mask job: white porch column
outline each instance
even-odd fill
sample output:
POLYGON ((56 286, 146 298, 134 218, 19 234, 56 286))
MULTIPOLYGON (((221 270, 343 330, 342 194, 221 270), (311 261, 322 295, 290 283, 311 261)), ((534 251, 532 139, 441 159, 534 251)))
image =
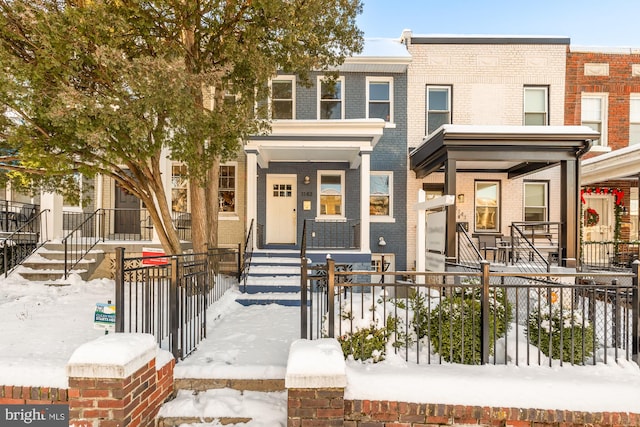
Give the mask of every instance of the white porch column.
MULTIPOLYGON (((425 241, 426 227, 425 223, 426 215, 425 211, 419 207, 417 207, 416 242, 416 272, 422 272, 426 271, 425 262, 425 241)), ((426 192, 421 189, 418 191, 417 202, 419 204, 426 201, 426 192)), ((416 283, 421 284, 425 283, 425 276, 415 276, 416 283)))
POLYGON ((253 248, 257 248, 257 181, 258 177, 257 166, 257 149, 246 149, 245 152, 247 157, 246 172, 246 213, 247 217, 246 222, 247 228, 253 221, 252 244, 253 248))
POLYGON ((50 239, 48 240, 59 241, 64 237, 63 230, 63 197, 59 194, 47 192, 42 192, 40 198, 40 206, 41 212, 49 210, 42 219, 41 224, 41 240, 50 239))
POLYGON ((370 244, 370 163, 372 148, 368 147, 367 149, 361 149, 360 154, 361 159, 360 170, 360 187, 361 191, 360 206, 361 215, 360 220, 360 234, 361 251, 371 251, 370 244))

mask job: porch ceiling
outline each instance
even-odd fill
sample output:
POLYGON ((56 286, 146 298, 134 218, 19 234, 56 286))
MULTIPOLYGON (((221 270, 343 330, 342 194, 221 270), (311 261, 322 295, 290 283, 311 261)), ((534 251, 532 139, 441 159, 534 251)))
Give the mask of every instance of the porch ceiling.
POLYGON ((514 178, 532 173, 558 164, 562 161, 575 160, 590 148, 590 141, 599 137, 600 134, 585 126, 481 126, 445 125, 437 131, 424 139, 422 144, 410 153, 410 166, 419 178, 444 169, 444 165, 447 160, 456 160, 456 172, 498 172, 507 173, 509 178, 514 178))
POLYGON ((266 135, 257 135, 250 137, 244 147, 246 152, 257 152, 257 161, 261 168, 268 168, 270 162, 345 162, 355 169, 360 165, 360 153, 365 152, 371 152, 382 136, 385 123, 382 119, 368 119, 364 120, 283 120, 273 122, 270 133, 266 135))
POLYGON ((581 161, 581 185, 587 185, 608 180, 632 177, 638 177, 640 174, 640 145, 633 145, 581 161))

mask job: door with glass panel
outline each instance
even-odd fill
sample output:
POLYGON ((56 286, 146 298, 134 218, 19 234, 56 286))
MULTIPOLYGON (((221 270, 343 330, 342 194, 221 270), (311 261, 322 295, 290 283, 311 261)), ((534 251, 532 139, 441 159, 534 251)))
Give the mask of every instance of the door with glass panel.
POLYGON ((266 215, 265 243, 270 244, 296 244, 296 230, 297 218, 296 207, 297 203, 296 194, 296 175, 274 175, 272 174, 267 176, 266 215))

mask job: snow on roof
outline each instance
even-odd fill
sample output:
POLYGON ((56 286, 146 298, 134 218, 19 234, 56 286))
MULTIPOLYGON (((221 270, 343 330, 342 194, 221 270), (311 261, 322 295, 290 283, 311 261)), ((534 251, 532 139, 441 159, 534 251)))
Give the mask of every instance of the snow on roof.
MULTIPOLYGON (((485 44, 489 43, 504 44, 570 44, 570 37, 559 35, 526 35, 488 34, 412 34, 410 37, 412 43, 423 43, 427 42, 436 43, 449 43, 456 42, 478 44, 485 44)), ((403 37, 408 37, 408 33, 403 33, 403 37)))
POLYGON ((630 54, 640 54, 640 47, 628 47, 594 46, 571 46, 569 50, 573 53, 591 53, 614 54, 621 54, 625 55, 630 54))
POLYGON ((475 134, 479 133, 496 134, 564 134, 568 135, 573 134, 583 134, 592 135, 597 138, 600 134, 587 126, 534 126, 512 125, 458 125, 450 124, 442 126, 444 133, 464 133, 475 134))
POLYGON ((384 38, 365 38, 363 50, 360 54, 354 55, 354 57, 388 57, 409 59, 412 57, 407 50, 405 45, 401 43, 400 39, 384 38))

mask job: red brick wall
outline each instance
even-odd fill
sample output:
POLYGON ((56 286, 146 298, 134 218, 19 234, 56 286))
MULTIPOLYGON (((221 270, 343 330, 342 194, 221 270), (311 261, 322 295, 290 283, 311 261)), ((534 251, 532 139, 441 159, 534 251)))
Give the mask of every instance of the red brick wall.
POLYGON ((68 404, 67 389, 46 387, 12 386, 0 386, 0 404, 68 404))
POLYGON ((344 420, 344 389, 288 389, 288 427, 339 427, 343 426, 344 420))
MULTIPOLYGON (((609 93, 608 116, 608 146, 614 150, 628 146, 629 132, 629 93, 640 93, 640 77, 632 77, 632 64, 640 64, 640 54, 624 54, 581 52, 567 52, 565 103, 565 125, 581 125, 581 92, 588 92, 609 93), (584 63, 609 63, 609 76, 584 76, 584 63)), ((594 156, 590 152, 584 158, 594 156)))
POLYGON ((345 405, 345 416, 344 427, 426 427, 468 425, 529 427, 575 427, 587 425, 593 427, 636 426, 640 425, 640 414, 599 412, 593 413, 577 411, 559 410, 548 410, 528 408, 510 408, 433 404, 423 404, 387 401, 354 401, 346 400, 345 405))
POLYGON ((150 427, 155 425, 155 417, 161 405, 173 391, 173 367, 176 362, 172 361, 157 371, 154 358, 130 376, 124 379, 100 378, 69 378, 69 400, 71 425, 78 427, 85 426, 98 427, 150 427))

